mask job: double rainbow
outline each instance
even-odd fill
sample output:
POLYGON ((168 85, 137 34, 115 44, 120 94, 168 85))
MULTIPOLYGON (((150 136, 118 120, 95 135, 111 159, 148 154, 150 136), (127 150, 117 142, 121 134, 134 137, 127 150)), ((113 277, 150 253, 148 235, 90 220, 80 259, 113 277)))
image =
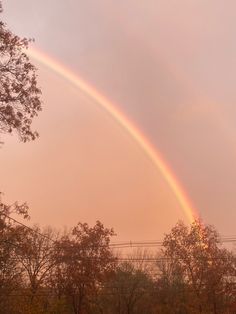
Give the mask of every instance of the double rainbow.
POLYGON ((110 101, 100 93, 92 86, 86 82, 79 76, 75 74, 64 66, 47 55, 31 47, 27 52, 29 56, 64 78, 67 81, 72 84, 89 97, 93 101, 111 115, 130 135, 133 139, 139 145, 155 166, 161 173, 172 191, 190 223, 193 221, 196 215, 192 205, 183 189, 175 176, 167 164, 162 158, 161 155, 141 132, 118 108, 119 107, 110 101))

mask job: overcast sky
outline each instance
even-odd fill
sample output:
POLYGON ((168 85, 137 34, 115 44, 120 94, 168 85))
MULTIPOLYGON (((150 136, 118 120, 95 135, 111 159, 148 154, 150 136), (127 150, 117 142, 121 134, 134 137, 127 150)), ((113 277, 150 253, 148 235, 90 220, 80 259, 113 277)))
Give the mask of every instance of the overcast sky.
MULTIPOLYGON (((224 234, 234 234, 236 195, 236 128, 235 82, 236 68, 235 55, 236 1, 204 0, 150 0, 146 1, 138 0, 59 0, 40 1, 28 0, 4 0, 4 19, 10 28, 19 35, 35 38, 36 46, 85 79, 116 104, 132 120, 163 155, 201 216, 207 222, 213 224, 224 234)), ((27 144, 18 143, 16 138, 4 138, 5 143, 1 150, 0 161, 4 165, 0 183, 6 199, 27 200, 31 207, 32 221, 57 226, 72 225, 80 220, 92 223, 97 219, 114 228, 122 239, 158 239, 179 219, 185 219, 184 215, 166 183, 141 150, 125 131, 120 129, 114 120, 68 83, 38 63, 39 81, 43 92, 44 110, 35 124, 41 136, 35 143, 27 144)))

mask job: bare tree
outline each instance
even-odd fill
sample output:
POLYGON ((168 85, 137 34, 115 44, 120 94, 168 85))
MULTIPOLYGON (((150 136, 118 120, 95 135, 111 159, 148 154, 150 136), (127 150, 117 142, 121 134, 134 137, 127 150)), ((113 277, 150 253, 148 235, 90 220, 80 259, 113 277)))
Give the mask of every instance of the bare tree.
POLYGON ((23 231, 23 227, 17 224, 14 219, 10 218, 12 214, 22 216, 27 219, 28 215, 28 208, 26 204, 19 205, 17 202, 11 205, 7 205, 0 201, 0 313, 10 312, 14 313, 14 302, 13 294, 19 293, 23 279, 23 270, 20 266, 18 262, 17 247, 19 236, 23 231))
POLYGON ((57 233, 49 227, 42 229, 38 226, 35 226, 31 229, 26 228, 21 234, 17 248, 17 253, 20 264, 24 270, 24 277, 26 285, 29 287, 30 293, 30 298, 32 303, 38 292, 46 289, 48 277, 51 270, 55 265, 54 253, 55 243, 57 239, 57 233))

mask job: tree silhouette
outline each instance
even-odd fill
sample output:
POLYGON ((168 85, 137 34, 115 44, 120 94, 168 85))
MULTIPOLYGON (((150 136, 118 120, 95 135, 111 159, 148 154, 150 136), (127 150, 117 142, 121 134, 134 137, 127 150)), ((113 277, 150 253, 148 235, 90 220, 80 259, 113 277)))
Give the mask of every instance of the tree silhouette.
MULTIPOLYGON (((25 52, 30 41, 25 38, 22 39, 13 33, 7 28, 6 24, 1 21, 0 24, 0 133, 10 133, 15 131, 23 142, 33 140, 38 137, 38 133, 31 129, 32 120, 38 113, 41 109, 41 98, 40 100, 41 91, 37 85, 36 68, 31 63, 25 52)), ((2 12, 2 6, 0 1, 0 12, 2 12)))

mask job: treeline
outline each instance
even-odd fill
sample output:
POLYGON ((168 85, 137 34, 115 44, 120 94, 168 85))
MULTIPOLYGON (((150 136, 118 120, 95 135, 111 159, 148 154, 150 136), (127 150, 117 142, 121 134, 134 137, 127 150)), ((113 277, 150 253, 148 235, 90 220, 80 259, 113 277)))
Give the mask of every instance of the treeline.
POLYGON ((68 232, 56 232, 50 227, 42 229, 38 226, 28 228, 11 217, 21 216, 27 220, 28 215, 27 206, 15 204, 8 206, 0 203, 0 313, 19 314, 38 313, 73 314, 133 314, 176 313, 180 314, 197 313, 236 313, 236 291, 235 287, 236 263, 234 253, 221 246, 219 235, 213 227, 204 225, 199 221, 195 221, 189 227, 180 222, 165 236, 161 247, 150 252, 140 251, 128 256, 121 253, 117 254, 110 241, 114 235, 114 231, 105 227, 99 221, 92 227, 85 223, 79 223, 68 232))

